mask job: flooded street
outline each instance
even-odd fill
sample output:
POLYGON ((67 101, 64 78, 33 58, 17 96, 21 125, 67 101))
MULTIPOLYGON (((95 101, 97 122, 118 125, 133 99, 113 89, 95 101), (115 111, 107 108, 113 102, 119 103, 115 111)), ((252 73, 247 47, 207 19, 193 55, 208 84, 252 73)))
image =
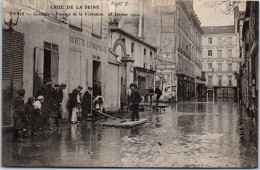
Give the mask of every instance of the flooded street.
POLYGON ((149 121, 143 125, 130 128, 120 128, 100 126, 92 122, 83 122, 76 125, 72 125, 68 123, 64 124, 55 132, 46 131, 41 136, 29 138, 21 143, 12 143, 12 133, 3 134, 2 156, 3 162, 3 166, 47 166, 102 167, 164 167, 185 168, 192 167, 233 168, 237 167, 244 168, 257 167, 257 126, 252 119, 248 117, 244 108, 231 101, 225 102, 219 101, 217 102, 187 102, 175 104, 167 108, 165 112, 145 111, 140 114, 141 118, 145 118, 149 121))

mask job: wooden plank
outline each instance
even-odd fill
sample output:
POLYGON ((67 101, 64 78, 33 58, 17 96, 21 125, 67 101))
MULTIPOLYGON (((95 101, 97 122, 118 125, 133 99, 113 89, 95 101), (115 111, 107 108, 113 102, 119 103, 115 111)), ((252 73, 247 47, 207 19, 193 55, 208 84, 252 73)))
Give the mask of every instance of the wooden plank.
POLYGON ((105 122, 99 123, 97 124, 107 126, 124 127, 130 127, 143 124, 147 122, 147 119, 141 119, 138 121, 132 121, 129 119, 124 120, 126 121, 120 120, 110 120, 105 122))

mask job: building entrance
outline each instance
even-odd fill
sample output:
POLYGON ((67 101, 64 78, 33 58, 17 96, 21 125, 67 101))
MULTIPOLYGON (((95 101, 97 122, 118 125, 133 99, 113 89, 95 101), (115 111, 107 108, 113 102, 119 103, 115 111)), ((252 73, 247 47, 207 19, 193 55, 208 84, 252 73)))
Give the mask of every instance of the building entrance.
POLYGON ((92 82, 93 80, 93 97, 95 97, 99 95, 102 95, 101 86, 102 88, 101 75, 101 65, 100 61, 95 61, 94 59, 93 64, 93 74, 92 78, 93 76, 92 82))

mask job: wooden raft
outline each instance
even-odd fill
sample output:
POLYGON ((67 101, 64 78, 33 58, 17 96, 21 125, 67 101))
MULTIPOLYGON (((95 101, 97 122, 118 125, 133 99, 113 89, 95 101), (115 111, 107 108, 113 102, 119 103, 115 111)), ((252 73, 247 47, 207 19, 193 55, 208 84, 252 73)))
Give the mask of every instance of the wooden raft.
POLYGON ((123 120, 118 119, 116 120, 111 120, 103 122, 100 122, 97 124, 107 126, 123 127, 130 127, 139 125, 143 124, 147 122, 147 119, 141 119, 138 121, 131 121, 131 119, 127 119, 123 120))

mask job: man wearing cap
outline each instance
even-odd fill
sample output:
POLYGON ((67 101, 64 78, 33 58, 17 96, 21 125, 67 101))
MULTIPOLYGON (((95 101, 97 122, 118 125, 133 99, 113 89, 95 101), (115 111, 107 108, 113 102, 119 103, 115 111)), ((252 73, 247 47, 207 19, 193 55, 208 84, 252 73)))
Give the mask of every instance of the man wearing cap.
POLYGON ((137 88, 137 85, 133 83, 130 84, 131 93, 129 97, 129 100, 131 101, 129 101, 132 113, 132 119, 130 120, 134 121, 137 120, 135 121, 139 121, 139 104, 141 101, 141 97, 137 88))
POLYGON ((92 97, 91 93, 92 89, 93 88, 89 87, 88 88, 84 94, 83 96, 82 105, 82 113, 83 119, 86 119, 88 114, 91 114, 91 103, 92 97))

